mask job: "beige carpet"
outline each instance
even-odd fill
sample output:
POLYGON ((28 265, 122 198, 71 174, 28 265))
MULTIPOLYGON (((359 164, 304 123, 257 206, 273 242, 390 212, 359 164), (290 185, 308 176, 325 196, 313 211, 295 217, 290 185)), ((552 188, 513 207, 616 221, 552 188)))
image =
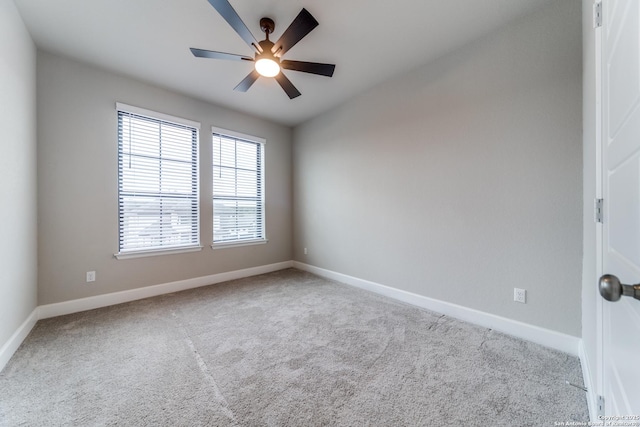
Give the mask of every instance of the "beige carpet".
POLYGON ((565 384, 565 380, 582 384, 579 361, 574 357, 301 272, 288 270, 67 316, 40 321, 0 375, 0 425, 5 426, 200 426, 553 426, 555 422, 588 420, 585 392, 565 384))

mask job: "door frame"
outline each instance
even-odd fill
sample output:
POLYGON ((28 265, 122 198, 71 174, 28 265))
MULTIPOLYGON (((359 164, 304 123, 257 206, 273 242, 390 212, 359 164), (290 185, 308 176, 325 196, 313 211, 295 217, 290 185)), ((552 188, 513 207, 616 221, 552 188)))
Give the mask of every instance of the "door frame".
MULTIPOLYGON (((595 113, 596 121, 595 125, 596 171, 595 181, 596 185, 596 199, 604 199, 603 176, 605 167, 602 154, 603 150, 603 104, 603 75, 602 71, 604 58, 602 52, 603 47, 602 40, 602 27, 594 28, 595 34, 595 105, 595 113)), ((596 382, 595 405, 595 418, 591 421, 597 421, 598 407, 598 396, 603 396, 604 392, 604 320, 603 309, 604 301, 599 292, 595 279, 592 287, 596 303, 596 382)), ((596 280, 604 274, 603 267, 604 222, 596 222, 596 280)), ((600 2, 609 0, 595 0, 594 5, 600 2)))
MULTIPOLYGON (((583 263, 596 267, 583 269, 583 294, 589 294, 588 304, 582 303, 583 319, 583 334, 580 353, 580 359, 583 373, 584 383, 587 388, 587 400, 591 422, 598 422, 599 396, 603 395, 604 388, 603 309, 603 300, 598 291, 597 280, 603 274, 603 223, 594 221, 595 199, 603 199, 603 191, 602 133, 603 125, 602 98, 603 94, 602 77, 602 27, 596 28, 594 24, 595 4, 602 0, 583 0, 583 78, 588 77, 591 81, 583 80, 583 86, 593 90, 593 92, 583 90, 583 122, 594 120, 594 125, 589 133, 584 132, 585 147, 592 151, 582 158, 589 161, 584 164, 584 185, 594 185, 592 192, 583 194, 585 198, 583 204, 585 211, 583 226, 586 230, 584 246, 594 244, 593 252, 586 250, 583 263), (587 335, 585 328, 595 327, 595 335, 590 329, 587 335), (585 323, 585 317, 594 319, 593 323, 585 323)), ((586 128, 583 123, 583 133, 586 128)))
MULTIPOLYGON (((610 404, 605 393, 609 379, 605 367, 606 356, 605 347, 605 336, 604 311, 606 302, 599 294, 597 283, 600 277, 606 273, 603 268, 605 251, 604 242, 604 221, 609 221, 606 211, 602 222, 597 222, 595 228, 595 260, 583 260, 587 262, 595 262, 595 270, 596 276, 591 284, 587 283, 595 297, 596 340, 595 345, 595 366, 590 366, 596 372, 583 372, 586 381, 591 381, 588 392, 588 398, 590 417, 592 421, 598 421, 599 408, 600 404, 599 397, 603 395, 605 407, 610 404)), ((607 170, 603 157, 604 144, 607 139, 603 132, 604 128, 605 85, 603 72, 607 59, 603 53, 604 45, 603 39, 607 17, 602 17, 602 26, 594 29, 594 66, 595 91, 594 108, 595 126, 594 132, 595 154, 595 198, 604 199, 606 205, 609 195, 605 194, 604 177, 607 170)), ((605 2, 610 4, 611 0, 592 0, 594 4, 602 2, 602 12, 606 11, 605 2)), ((591 281, 587 277, 587 282, 591 281)))

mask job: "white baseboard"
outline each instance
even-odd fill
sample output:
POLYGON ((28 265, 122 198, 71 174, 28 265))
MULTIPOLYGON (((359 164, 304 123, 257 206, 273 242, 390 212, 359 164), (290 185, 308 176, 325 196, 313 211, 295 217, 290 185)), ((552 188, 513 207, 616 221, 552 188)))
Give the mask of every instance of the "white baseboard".
MULTIPOLYGON (((0 349, 0 372, 34 326, 37 320, 84 311, 194 288, 271 272, 293 267, 353 286, 433 311, 543 345, 584 359, 580 349, 581 342, 579 338, 450 303, 441 301, 339 273, 295 261, 287 261, 278 263, 200 277, 69 301, 39 306, 0 349)), ((592 414, 592 395, 589 399, 590 414, 592 414)), ((583 366, 583 372, 588 372, 588 364, 583 366)), ((585 381, 591 376, 585 375, 585 381)), ((588 385, 589 391, 594 389, 588 385)))
POLYGON ((11 337, 0 349, 0 373, 5 366, 35 325, 38 320, 94 309, 141 299, 223 282, 267 273, 293 267, 293 260, 278 263, 227 272, 140 288, 57 303, 44 305, 36 307, 31 314, 11 337))
POLYGON ((0 349, 0 373, 40 318, 44 319, 94 309, 141 299, 223 282, 267 273, 293 267, 293 260, 278 263, 227 272, 140 288, 57 303, 44 305, 36 307, 31 314, 11 337, 0 349))
POLYGON ((52 304, 43 305, 39 307, 39 318, 42 319, 64 315, 113 305, 161 295, 209 285, 271 272, 292 267, 292 261, 278 263, 200 277, 123 291, 100 295, 52 304))
POLYGON ((584 347, 584 343, 581 339, 579 346, 579 359, 580 359, 583 376, 584 385, 587 390, 587 401, 590 421, 595 422, 598 420, 598 400, 597 396, 598 394, 593 379, 590 362, 584 347))
POLYGON ((38 308, 36 307, 28 317, 9 339, 0 349, 0 372, 1 372, 19 347, 35 325, 38 319, 38 308))
POLYGON ((278 263, 216 274, 135 289, 51 304, 44 305, 36 307, 31 314, 11 337, 0 349, 0 373, 5 366, 35 325, 38 320, 99 308, 165 294, 247 277, 263 274, 293 267, 293 260, 278 263))
POLYGON ((500 332, 545 346, 578 357, 580 338, 539 327, 466 307, 434 299, 340 273, 294 261, 293 266, 298 269, 369 291, 389 297, 397 300, 484 327, 493 329, 500 332))

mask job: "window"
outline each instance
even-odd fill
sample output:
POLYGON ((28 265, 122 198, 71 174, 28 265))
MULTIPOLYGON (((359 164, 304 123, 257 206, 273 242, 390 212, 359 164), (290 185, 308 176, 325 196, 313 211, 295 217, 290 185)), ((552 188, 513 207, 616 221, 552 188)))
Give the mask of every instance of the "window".
POLYGON ((199 237, 198 160, 198 123, 117 103, 118 118, 119 242, 119 258, 134 254, 142 255, 156 252, 192 250, 200 249, 199 237))
POLYGON ((214 128, 213 133, 213 240, 214 246, 233 244, 266 243, 265 233, 264 198, 264 140, 262 139, 214 128))

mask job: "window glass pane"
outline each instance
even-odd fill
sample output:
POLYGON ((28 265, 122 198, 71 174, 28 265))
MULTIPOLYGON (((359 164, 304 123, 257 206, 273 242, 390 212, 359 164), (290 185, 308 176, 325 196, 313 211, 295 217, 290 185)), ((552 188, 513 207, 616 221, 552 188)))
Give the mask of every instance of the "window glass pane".
POLYGON ((218 143, 214 145, 213 157, 213 161, 214 165, 219 165, 219 166, 235 168, 236 166, 236 159, 235 140, 223 137, 218 139, 218 143))
POLYGON ((254 197, 254 198, 258 196, 258 174, 254 171, 237 170, 237 186, 236 195, 242 197, 254 197))
POLYGON ((122 137, 124 143, 122 149, 124 154, 131 154, 139 156, 144 156, 159 157, 159 151, 160 145, 156 142, 159 137, 160 123, 140 118, 137 119, 127 116, 121 118, 122 126, 122 137))
POLYGON ((214 200, 214 211, 218 213, 214 217, 214 234, 218 241, 223 241, 244 240, 262 238, 261 209, 257 201, 244 201, 214 200))
POLYGON ((164 160, 161 162, 160 175, 160 192, 163 194, 176 194, 189 195, 192 191, 193 179, 198 177, 190 177, 193 169, 192 165, 188 163, 169 160, 164 160))
POLYGON ((235 169, 223 168, 213 166, 213 189, 214 195, 219 196, 235 196, 236 186, 236 181, 235 177, 236 173, 235 169))
POLYGON ((160 163, 159 159, 132 156, 127 154, 123 159, 121 167, 121 191, 128 192, 153 192, 157 193, 159 191, 160 177, 158 172, 160 163))
POLYGON ((239 142, 237 146, 237 167, 241 169, 253 170, 254 172, 257 168, 257 155, 258 145, 239 142))
POLYGON ((197 226, 196 222, 197 218, 192 215, 193 203, 187 199, 171 199, 151 197, 123 197, 121 203, 124 208, 121 222, 125 224, 121 232, 121 239, 126 249, 154 249, 169 246, 182 246, 191 244, 191 234, 197 226))
POLYGON ((220 243, 249 240, 265 239, 263 208, 264 210, 263 189, 264 184, 262 175, 263 147, 261 143, 213 134, 213 173, 214 243, 220 243))
POLYGON ((162 157, 168 159, 179 160, 187 162, 192 162, 194 153, 190 150, 185 150, 185 141, 190 141, 194 135, 194 130, 186 127, 173 126, 164 124, 162 127, 162 157))
POLYGON ((182 125, 125 112, 118 111, 119 133, 119 248, 121 253, 129 251, 185 247, 199 245, 197 149, 197 129, 182 125))

